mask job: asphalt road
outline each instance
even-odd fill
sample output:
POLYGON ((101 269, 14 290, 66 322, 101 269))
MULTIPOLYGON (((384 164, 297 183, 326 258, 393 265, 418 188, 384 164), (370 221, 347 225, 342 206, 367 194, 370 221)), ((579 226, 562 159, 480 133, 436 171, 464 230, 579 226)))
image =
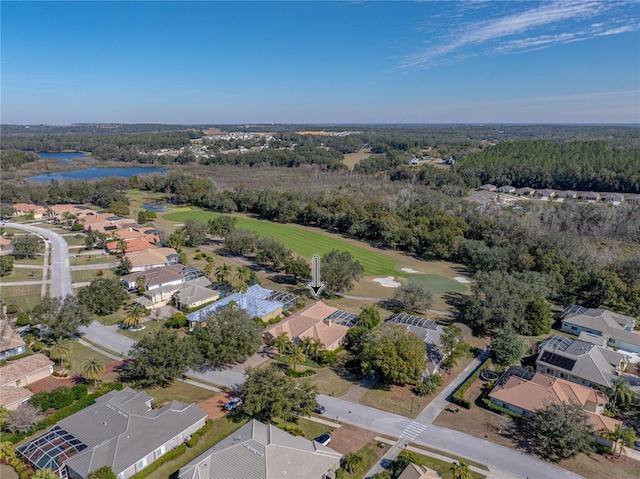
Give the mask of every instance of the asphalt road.
MULTIPOLYGON (((581 476, 527 455, 463 433, 432 425, 429 419, 419 422, 397 415, 333 397, 323 395, 319 395, 318 400, 326 409, 324 417, 395 437, 402 437, 412 442, 431 447, 485 464, 491 468, 493 477, 506 477, 538 479, 579 479, 581 476)), ((59 235, 48 230, 30 225, 17 225, 12 223, 11 226, 42 235, 51 241, 52 249, 51 296, 64 296, 72 293, 72 288, 68 257, 69 251, 66 241, 59 235)), ((106 348, 119 353, 125 354, 135 342, 98 323, 94 323, 80 332, 88 339, 106 348)), ((221 369, 202 372, 189 371, 189 375, 218 385, 235 388, 244 381, 244 374, 228 369, 221 369)))

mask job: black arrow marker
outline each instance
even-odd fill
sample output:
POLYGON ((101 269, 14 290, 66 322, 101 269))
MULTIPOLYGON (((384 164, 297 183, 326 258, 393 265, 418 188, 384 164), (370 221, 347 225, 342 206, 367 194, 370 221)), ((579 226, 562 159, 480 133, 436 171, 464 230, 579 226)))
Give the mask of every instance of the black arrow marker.
POLYGON ((326 285, 320 282, 320 259, 318 255, 314 255, 312 265, 312 282, 307 284, 307 286, 311 292, 315 299, 317 298, 326 285))

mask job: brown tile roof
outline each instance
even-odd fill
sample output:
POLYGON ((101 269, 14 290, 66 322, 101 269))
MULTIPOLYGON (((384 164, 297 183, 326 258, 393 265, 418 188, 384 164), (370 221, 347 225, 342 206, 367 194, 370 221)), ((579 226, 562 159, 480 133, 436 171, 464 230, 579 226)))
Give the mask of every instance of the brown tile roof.
MULTIPOLYGON (((158 245, 154 243, 149 241, 143 237, 139 237, 141 238, 136 238, 126 241, 127 244, 125 249, 125 253, 148 250, 149 249, 154 249, 158 248, 158 245)), ((113 241, 106 244, 107 251, 114 251, 119 250, 119 241, 113 241)))
POLYGON ((601 426, 599 430, 620 423, 619 421, 599 415, 595 411, 598 405, 604 405, 609 402, 606 396, 598 390, 540 373, 537 373, 529 380, 513 375, 502 385, 497 385, 489 395, 489 397, 498 401, 509 404, 532 413, 551 404, 575 403, 580 405, 589 413, 590 421, 595 426, 601 426))
POLYGON ((133 267, 142 267, 147 266, 160 265, 168 263, 167 256, 172 255, 177 255, 176 249, 163 247, 164 248, 150 249, 128 253, 125 256, 130 259, 133 267))
POLYGON ((33 204, 25 203, 18 203, 13 205, 14 210, 18 212, 28 212, 33 210, 35 214, 36 213, 42 213, 46 211, 46 207, 33 204))
POLYGON ((57 204, 49 207, 49 210, 58 215, 62 215, 65 213, 71 213, 76 214, 84 210, 72 204, 57 204))
POLYGON ((301 340, 307 337, 318 339, 327 346, 331 345, 345 336, 349 329, 347 326, 338 325, 325 322, 324 319, 338 310, 325 304, 321 301, 318 301, 284 319, 280 322, 270 326, 265 331, 265 333, 275 337, 285 331, 291 339, 298 338, 301 340))
POLYGON ((25 343, 22 339, 19 334, 14 331, 7 323, 5 328, 2 324, 3 320, 0 320, 0 332, 2 333, 2 337, 0 339, 0 351, 6 351, 20 347, 25 345, 25 343))
POLYGON ((34 355, 23 358, 16 361, 11 361, 1 368, 0 369, 0 376, 2 385, 13 383, 22 378, 45 368, 50 368, 53 364, 53 362, 43 354, 34 354, 34 355))

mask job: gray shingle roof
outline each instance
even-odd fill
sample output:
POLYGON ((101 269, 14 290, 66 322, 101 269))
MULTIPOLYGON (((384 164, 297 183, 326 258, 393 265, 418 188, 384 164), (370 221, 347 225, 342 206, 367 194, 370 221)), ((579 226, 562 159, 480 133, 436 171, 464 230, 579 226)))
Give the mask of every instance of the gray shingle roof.
POLYGON ((118 391, 113 391, 97 399, 95 404, 59 422, 57 424, 88 447, 67 460, 65 464, 74 471, 85 477, 92 471, 106 465, 111 467, 117 475, 182 432, 206 418, 206 414, 194 404, 185 404, 175 401, 158 409, 151 409, 151 397, 145 392, 137 392, 129 388, 118 391))
POLYGON ((267 425, 253 420, 180 469, 178 479, 233 479, 318 478, 331 469, 339 465, 341 454, 327 447, 301 437, 293 436, 272 425, 267 425))

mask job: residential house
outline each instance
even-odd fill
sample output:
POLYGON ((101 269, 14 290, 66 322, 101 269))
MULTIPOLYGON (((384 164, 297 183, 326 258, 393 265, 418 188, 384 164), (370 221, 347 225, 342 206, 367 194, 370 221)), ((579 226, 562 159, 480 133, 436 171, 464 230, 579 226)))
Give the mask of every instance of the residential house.
MULTIPOLYGON (((310 338, 321 342, 327 350, 333 351, 343 344, 345 336, 349 330, 349 326, 345 324, 337 324, 333 319, 339 311, 338 309, 327 305, 321 301, 317 301, 285 318, 281 321, 267 327, 263 333, 263 337, 267 343, 271 343, 279 334, 286 333, 289 339, 300 345, 304 339, 310 338)), ((347 313, 352 315, 355 322, 355 314, 347 313)))
POLYGON ((179 255, 175 249, 166 247, 160 247, 162 248, 149 249, 125 254, 124 256, 130 260, 132 265, 131 271, 134 272, 145 271, 154 268, 178 264, 180 259, 179 255))
POLYGON ((202 271, 192 266, 187 266, 180 264, 167 265, 169 266, 152 268, 123 276, 121 279, 127 289, 132 290, 137 288, 137 282, 138 278, 144 278, 144 288, 149 291, 167 286, 178 285, 197 278, 205 276, 202 271))
POLYGON ((516 188, 510 185, 505 185, 496 189, 497 192, 502 193, 514 193, 516 188))
POLYGON ((410 462, 397 479, 439 479, 441 478, 440 474, 436 471, 425 466, 421 465, 420 466, 412 463, 410 462))
POLYGON ((154 410, 152 397, 146 393, 125 388, 120 391, 113 391, 96 399, 94 404, 58 422, 54 428, 16 449, 17 456, 36 470, 49 468, 65 479, 86 479, 90 473, 104 466, 110 467, 119 479, 126 479, 155 461, 160 457, 184 442, 205 423, 206 415, 197 405, 174 401, 154 410))
POLYGON ((427 356, 427 369, 425 372, 427 376, 437 373, 445 357, 440 352, 441 347, 440 338, 444 330, 443 326, 430 319, 425 318, 404 313, 398 313, 385 322, 385 326, 396 325, 402 326, 416 335, 424 342, 427 356))
POLYGON ((40 219, 47 214, 47 208, 44 206, 27 203, 17 203, 12 206, 14 211, 13 216, 18 217, 25 216, 31 214, 33 215, 33 219, 40 219))
POLYGON ((284 478, 309 479, 323 479, 335 476, 335 471, 339 468, 342 455, 328 447, 300 436, 294 436, 270 424, 265 424, 253 419, 179 470, 178 479, 280 479, 284 478))
POLYGON ((632 317, 627 316, 603 309, 585 308, 577 305, 573 305, 565 309, 562 314, 562 330, 577 335, 584 331, 594 335, 602 336, 606 338, 608 346, 618 349, 635 353, 640 353, 640 334, 633 331, 636 325, 636 319, 632 317))
POLYGON ((536 199, 541 200, 549 200, 557 195, 556 191, 551 189, 541 189, 536 191, 534 195, 536 199))
POLYGON ((205 276, 183 283, 178 290, 173 294, 176 302, 176 307, 185 311, 194 309, 218 300, 220 296, 219 292, 210 288, 211 283, 205 276))
MULTIPOLYGON (((125 244, 126 243, 124 252, 129 253, 146 250, 159 248, 159 244, 154 241, 150 241, 144 237, 142 238, 134 238, 129 240, 125 240, 125 244)), ((106 248, 109 253, 116 253, 121 252, 120 240, 114 240, 116 241, 111 241, 106 244, 106 248)))
POLYGON ((80 215, 79 220, 83 225, 84 232, 97 231, 108 234, 109 234, 121 229, 136 228, 140 227, 134 220, 120 217, 111 213, 95 212, 90 210, 80 215))
POLYGON ((601 197, 600 193, 594 192, 581 192, 579 198, 583 200, 585 200, 589 202, 595 202, 599 201, 601 197))
POLYGON ((144 238, 148 241, 154 243, 160 243, 160 238, 159 234, 155 229, 151 228, 145 228, 147 229, 132 227, 117 230, 112 233, 114 237, 128 241, 134 239, 140 238, 144 238))
POLYGON ((552 335, 539 346, 536 362, 536 371, 590 387, 601 387, 610 388, 615 380, 624 378, 622 374, 629 363, 629 356, 619 352, 604 348, 589 342, 578 340, 573 340, 557 335, 552 335))
POLYGON ((79 207, 73 204, 57 204, 49 207, 48 212, 48 216, 55 219, 60 220, 64 219, 65 214, 75 215, 77 216, 85 213, 88 209, 84 207, 79 207))
POLYGON ((557 191, 557 197, 564 200, 569 199, 575 199, 578 195, 579 194, 575 191, 571 190, 565 190, 561 191, 557 191))
POLYGON ((610 203, 614 205, 618 205, 625 201, 625 198, 623 194, 611 192, 612 193, 606 193, 604 196, 604 201, 610 203))
POLYGON ((491 184, 484 184, 478 188, 478 190, 483 191, 495 192, 497 188, 495 185, 491 184))
POLYGON ((35 354, 14 361, 10 361, 5 365, 0 368, 0 405, 10 410, 19 407, 22 403, 27 401, 32 394, 26 387, 31 384, 47 377, 51 375, 53 371, 53 362, 43 354, 35 354))
POLYGON ((13 250, 13 241, 10 239, 2 237, 0 237, 0 255, 8 255, 12 254, 13 250))
POLYGON ((519 188, 515 190, 515 194, 518 196, 529 196, 533 195, 536 191, 535 189, 528 187, 522 187, 524 188, 519 188))
POLYGON ((603 431, 614 431, 617 425, 622 426, 622 422, 603 415, 605 408, 609 401, 606 395, 599 390, 520 367, 510 367, 499 380, 489 395, 490 401, 498 406, 503 407, 524 416, 532 416, 536 410, 542 409, 551 404, 566 404, 571 403, 580 405, 587 413, 589 421, 598 435, 603 431))
POLYGON ((640 203, 640 194, 625 194, 625 201, 631 203, 640 203))
POLYGON ((199 310, 199 311, 188 314, 187 319, 191 325, 206 320, 222 309, 228 307, 233 304, 239 308, 246 310, 250 317, 259 317, 265 322, 278 316, 286 309, 285 303, 277 298, 274 291, 263 288, 258 284, 250 286, 245 293, 234 293, 199 310))
POLYGON ((19 334, 14 331, 9 324, 8 320, 4 319, 0 319, 0 360, 4 360, 17 355, 22 354, 25 352, 26 345, 19 334))

